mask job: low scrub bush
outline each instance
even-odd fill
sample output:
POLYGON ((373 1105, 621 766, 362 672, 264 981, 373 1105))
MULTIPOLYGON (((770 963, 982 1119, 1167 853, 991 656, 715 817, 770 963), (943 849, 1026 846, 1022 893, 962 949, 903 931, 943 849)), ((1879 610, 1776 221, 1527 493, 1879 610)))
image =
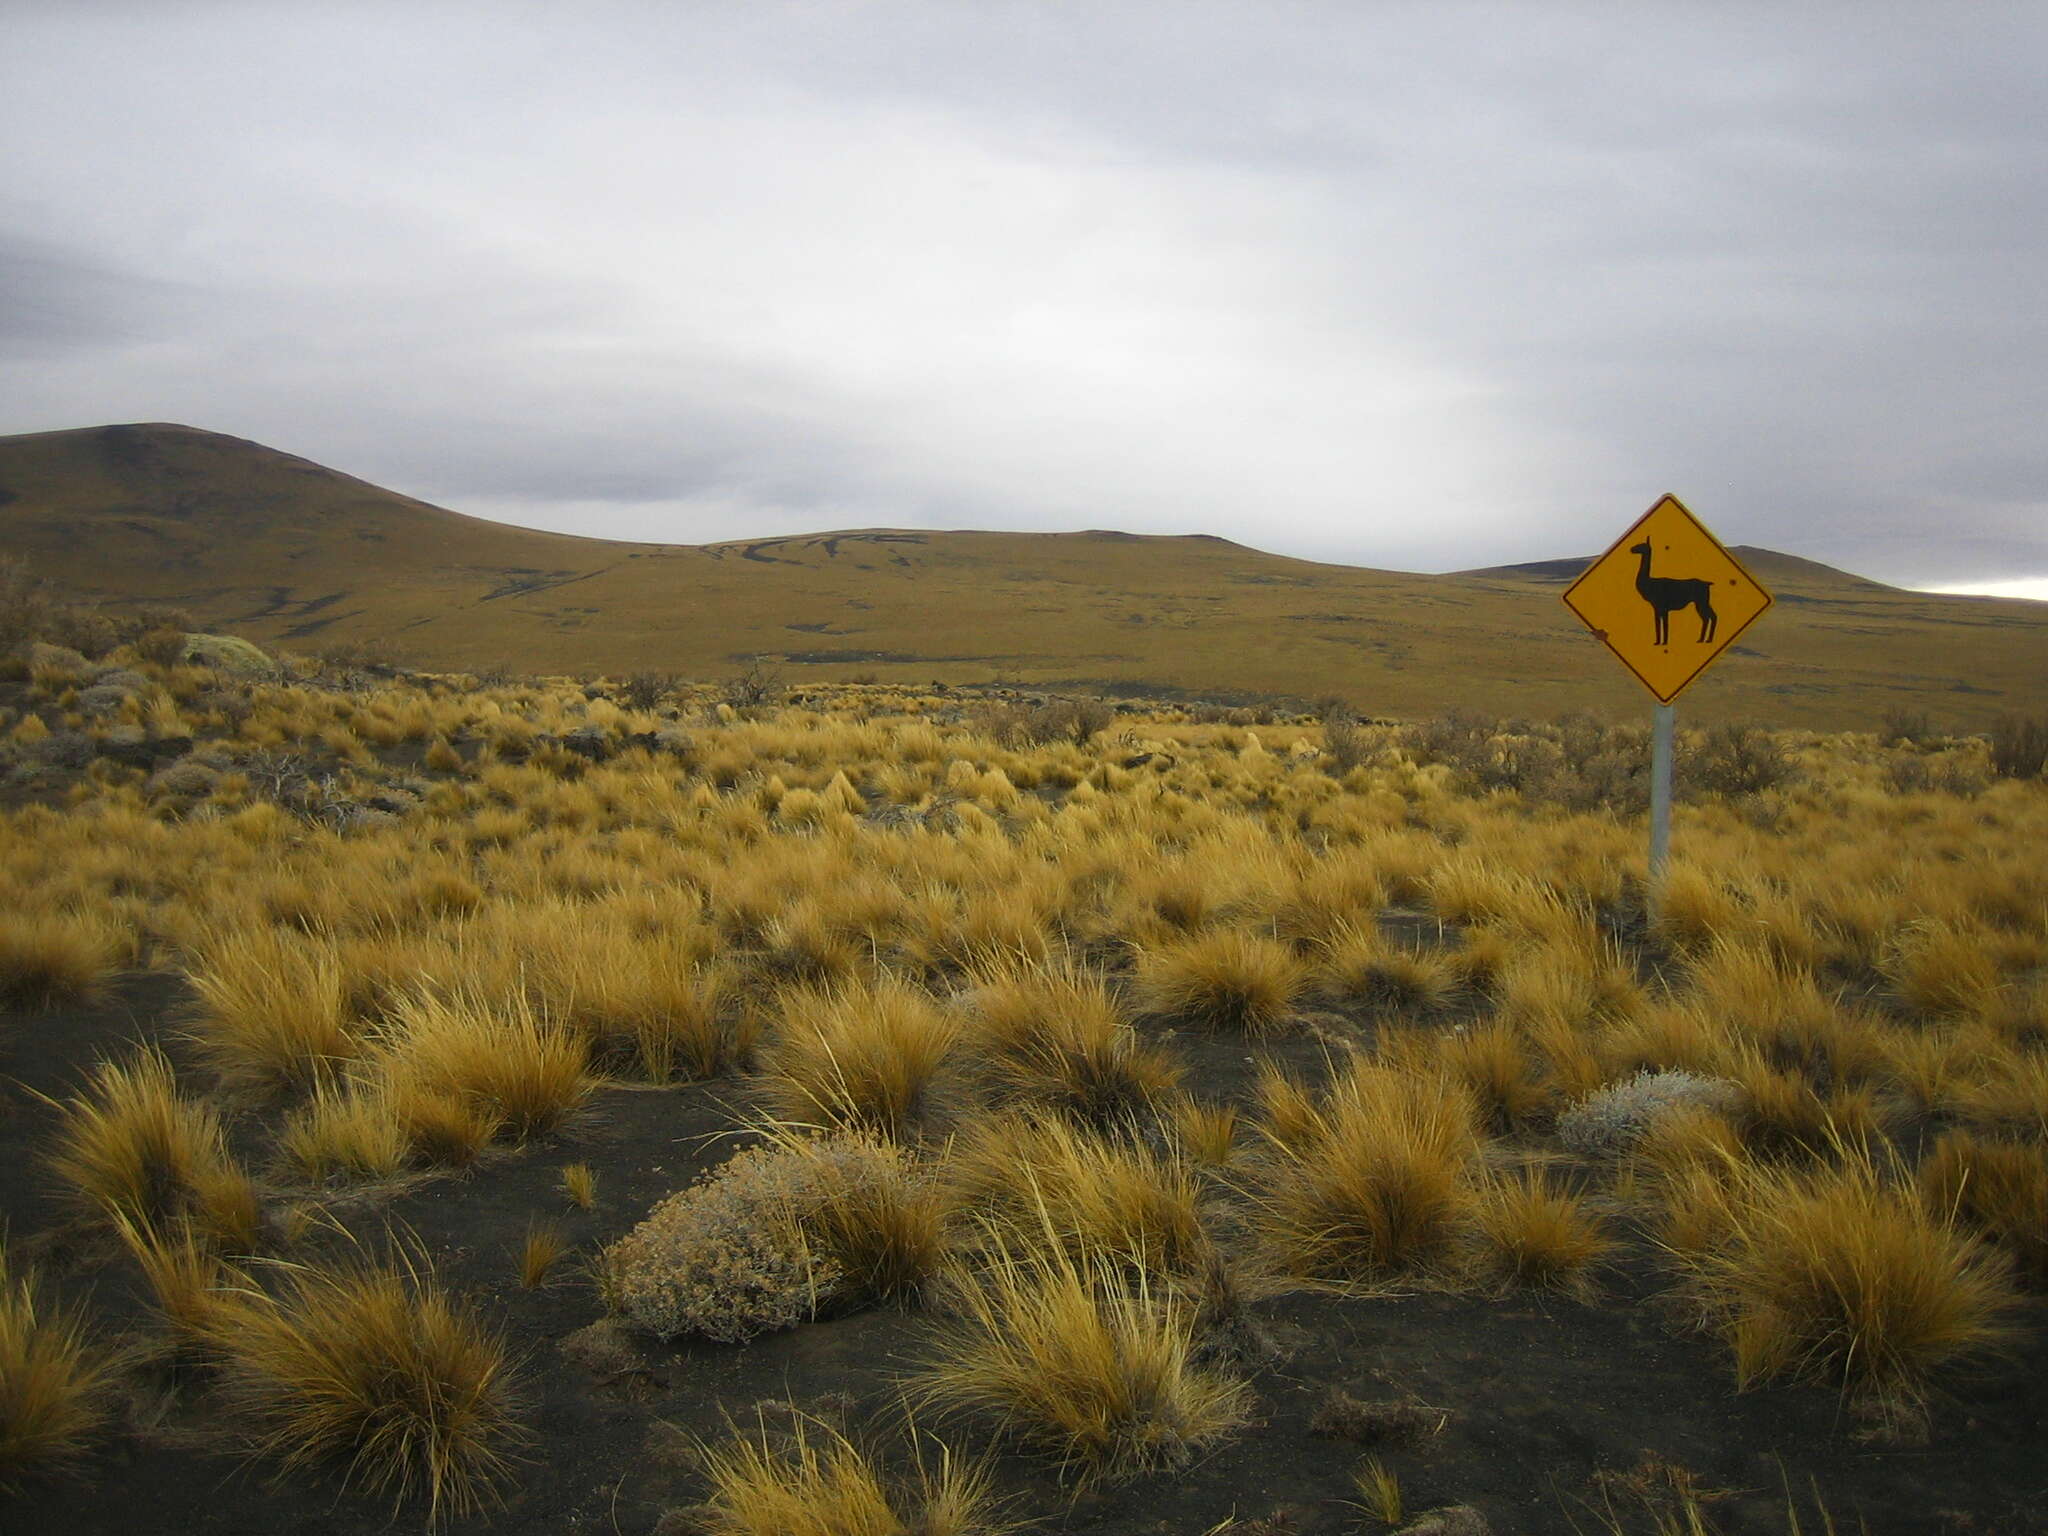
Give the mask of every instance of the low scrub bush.
POLYGON ((1576 1102, 1558 1117, 1557 1130, 1564 1147, 1582 1156, 1612 1159, 1635 1149, 1664 1113, 1683 1107, 1727 1113, 1739 1103, 1738 1090, 1728 1081, 1681 1070, 1643 1071, 1626 1080, 1603 1087, 1576 1102))
POLYGON ((1030 744, 1043 745, 1065 741, 1077 746, 1084 746, 1109 726, 1115 718, 1115 711, 1101 700, 1084 699, 1080 700, 1055 700, 1031 710, 1024 718, 1022 734, 1030 744))
POLYGON ((2001 716, 1994 722, 1990 734, 1990 761, 1992 772, 2000 778, 2019 779, 2038 779, 2048 772, 2048 716, 2026 717, 2001 716))
POLYGON ((1794 763, 1777 736, 1761 726, 1737 722, 1712 727, 1700 738, 1685 744, 1674 767, 1674 781, 1686 792, 1732 797, 1751 796, 1784 786, 1793 777, 1794 763))
POLYGON ((0 656, 11 657, 43 638, 49 628, 54 602, 44 583, 31 572, 26 562, 17 557, 0 557, 0 656))
POLYGON ((621 700, 633 711, 650 712, 675 693, 681 681, 676 674, 662 671, 640 671, 629 675, 619 687, 621 700))
POLYGON ((329 1464, 340 1465, 346 1485, 392 1496, 395 1508, 424 1494, 427 1525, 492 1504, 527 1436, 506 1341, 443 1291, 419 1264, 402 1257, 388 1263, 360 1257, 331 1267, 282 1266, 276 1295, 249 1287, 238 1290, 215 1335, 228 1399, 254 1429, 258 1453, 279 1461, 281 1477, 329 1464))
POLYGON ((631 1325, 663 1338, 694 1334, 730 1343, 807 1321, 822 1310, 913 1293, 943 1257, 943 1198, 900 1148, 865 1133, 812 1138, 784 1131, 772 1142, 742 1150, 689 1188, 669 1197, 599 1259, 600 1280, 608 1305, 631 1325))
POLYGON ((1989 788, 1989 776, 1981 759, 1960 753, 1945 752, 1932 756, 1906 752, 1893 757, 1885 764, 1883 777, 1886 788, 1893 794, 1940 793, 1973 800, 1989 788))
POLYGON ((1379 749, 1383 738, 1378 731, 1363 724, 1349 714, 1332 712, 1324 717, 1324 752, 1330 774, 1338 780, 1367 763, 1379 749))
POLYGON ((1885 711, 1878 737, 1880 744, 1886 746, 1902 746, 1923 749, 1937 745, 1943 738, 1934 727, 1931 715, 1924 711, 1914 711, 1899 707, 1894 707, 1885 711))

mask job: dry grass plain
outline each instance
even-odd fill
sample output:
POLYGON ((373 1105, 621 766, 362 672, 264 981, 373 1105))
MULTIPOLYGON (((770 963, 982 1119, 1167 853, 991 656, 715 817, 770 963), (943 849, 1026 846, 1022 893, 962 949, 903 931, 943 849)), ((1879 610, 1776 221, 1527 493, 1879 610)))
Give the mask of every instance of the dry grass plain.
MULTIPOLYGON (((803 683, 870 678, 897 685, 1010 683, 1123 692, 1135 697, 1345 694, 1366 714, 1419 719, 1451 706, 1548 716, 1589 708, 1627 719, 1643 713, 1638 689, 1559 604, 1569 564, 1432 576, 1279 558, 1216 538, 870 530, 715 545, 629 544, 535 532, 464 517, 238 438, 157 423, 0 438, 0 546, 76 592, 186 607, 206 626, 293 648, 372 644, 426 669, 629 673, 646 668, 711 680, 763 661, 803 683)), ((1866 729, 1887 707, 1929 716, 1943 728, 1983 730, 1996 715, 2048 709, 2048 606, 1904 592, 1792 556, 1744 552, 1780 603, 1687 698, 1688 717, 1832 730, 1866 729)), ((1615 508, 1616 532, 1640 509, 1615 508)))
POLYGON ((91 664, 48 654, 0 689, 0 1215, 0 1524, 24 1531, 458 1530, 962 1536, 1019 1528, 1094 1533, 2011 1531, 2038 1527, 2048 1264, 2048 789, 2009 739, 1724 731, 1687 738, 1673 878, 1659 914, 1643 906, 1640 731, 1451 718, 1397 725, 837 684, 738 708, 715 687, 380 674, 302 659, 256 679, 189 664, 145 641, 91 664))

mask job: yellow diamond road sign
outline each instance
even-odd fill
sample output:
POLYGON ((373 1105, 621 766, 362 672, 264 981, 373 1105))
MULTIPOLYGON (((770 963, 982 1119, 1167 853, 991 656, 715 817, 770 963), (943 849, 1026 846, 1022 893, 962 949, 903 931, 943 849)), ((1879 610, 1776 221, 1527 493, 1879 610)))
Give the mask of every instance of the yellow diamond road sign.
POLYGON ((1666 495, 1576 579, 1562 600, 1662 703, 1668 704, 1772 605, 1771 596, 1675 496, 1666 495))

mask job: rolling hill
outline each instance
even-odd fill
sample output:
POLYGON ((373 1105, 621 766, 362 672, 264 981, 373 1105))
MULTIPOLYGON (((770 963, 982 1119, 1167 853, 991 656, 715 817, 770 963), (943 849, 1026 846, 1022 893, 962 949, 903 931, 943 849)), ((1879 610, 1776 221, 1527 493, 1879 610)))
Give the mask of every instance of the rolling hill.
MULTIPOLYGON (((26 557, 36 572, 109 603, 176 602, 212 626, 266 644, 307 648, 370 640, 423 667, 609 672, 656 668, 708 678, 764 659, 794 680, 858 677, 1202 694, 1343 695, 1368 711, 1409 716, 1460 706, 1545 715, 1584 705, 1621 717, 1643 711, 1648 697, 1557 602, 1583 558, 1424 576, 1277 557, 1213 537, 862 530, 699 546, 623 543, 518 529, 435 507, 251 442, 182 426, 146 423, 0 437, 0 551, 26 557)), ((1770 550, 1739 552, 1780 602, 1684 700, 1689 719, 1739 716, 1824 728, 1872 727, 1890 707, 1924 711, 1941 724, 1976 728, 2001 712, 2041 710, 2048 693, 2048 604, 1914 594, 1770 550)))

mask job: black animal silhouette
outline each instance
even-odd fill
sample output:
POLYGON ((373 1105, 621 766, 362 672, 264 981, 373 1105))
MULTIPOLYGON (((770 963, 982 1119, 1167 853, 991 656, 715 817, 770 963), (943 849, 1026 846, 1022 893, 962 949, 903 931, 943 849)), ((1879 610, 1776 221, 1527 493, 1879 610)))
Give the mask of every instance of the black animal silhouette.
POLYGON ((1654 614, 1655 644, 1668 644, 1670 616, 1674 611, 1690 607, 1697 609, 1701 622, 1699 643, 1708 643, 1713 639, 1718 619, 1711 604, 1711 582, 1707 580, 1657 577, 1650 573, 1652 546, 1646 541, 1632 546, 1629 552, 1640 556, 1640 566, 1635 585, 1638 592, 1652 607, 1654 614))

